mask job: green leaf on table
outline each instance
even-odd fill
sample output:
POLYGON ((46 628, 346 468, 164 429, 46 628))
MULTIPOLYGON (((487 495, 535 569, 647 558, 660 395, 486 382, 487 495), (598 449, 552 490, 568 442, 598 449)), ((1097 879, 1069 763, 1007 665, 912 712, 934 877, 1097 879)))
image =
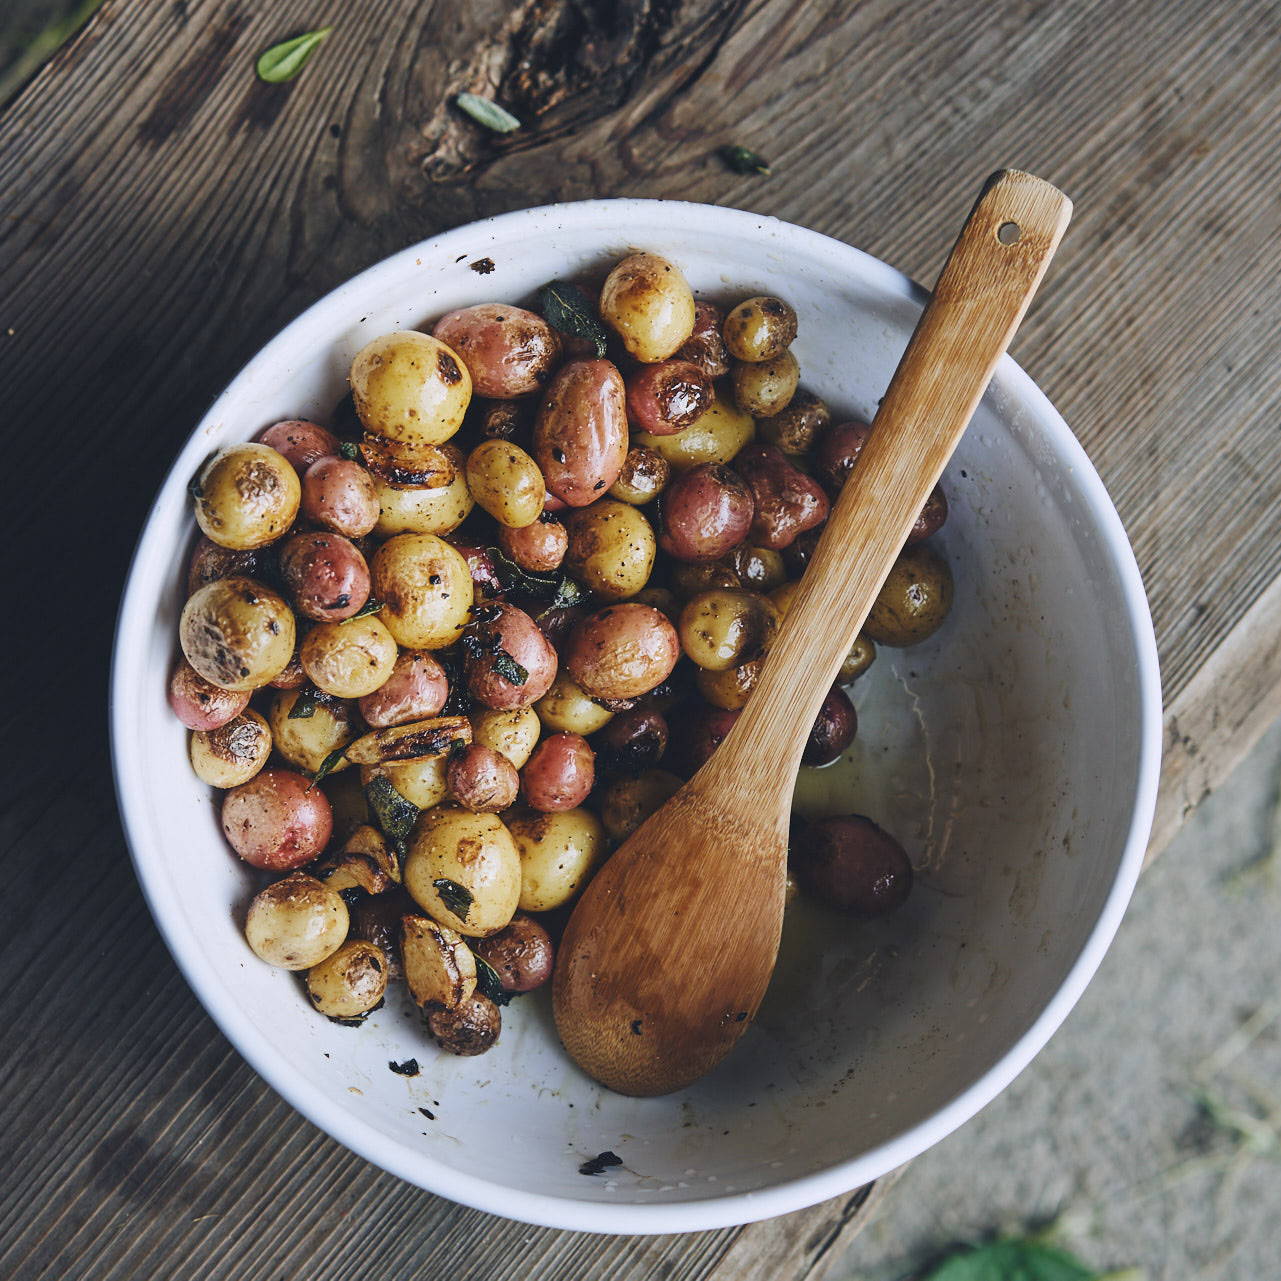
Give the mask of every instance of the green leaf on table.
POLYGON ((456 105, 466 114, 483 127, 498 133, 509 133, 521 128, 521 121, 505 109, 489 99, 470 93, 460 93, 455 99, 456 105))
POLYGON ((589 297, 581 287, 571 281, 553 280, 538 291, 538 307, 545 319, 555 328, 566 335, 593 343, 598 357, 603 357, 606 353, 608 335, 589 297))
POLYGON ((324 27, 301 35, 272 46, 259 55, 255 65, 257 76, 264 82, 274 84, 287 82, 299 74, 320 44, 331 34, 333 27, 324 27))
POLYGON ((1097 1274, 1065 1251, 1031 1240, 1012 1238, 999 1240, 954 1254, 922 1276, 921 1281, 1097 1281, 1097 1274))
POLYGON ((741 174, 754 174, 768 177, 771 173, 771 168, 768 162, 757 153, 741 145, 729 145, 718 148, 718 154, 727 166, 735 172, 741 174))

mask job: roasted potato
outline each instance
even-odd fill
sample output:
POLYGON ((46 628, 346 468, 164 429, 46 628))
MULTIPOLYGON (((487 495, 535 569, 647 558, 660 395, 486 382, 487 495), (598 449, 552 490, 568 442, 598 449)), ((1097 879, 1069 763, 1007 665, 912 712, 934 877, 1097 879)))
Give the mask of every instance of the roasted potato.
POLYGON ((545 384, 562 348, 558 333, 541 317, 522 308, 496 303, 483 303, 449 312, 434 325, 432 333, 461 358, 470 373, 473 389, 478 396, 507 400, 535 392, 545 384))
POLYGON ((207 538, 225 548, 243 550, 260 548, 284 535, 298 514, 302 490, 298 475, 285 456, 265 444, 245 443, 220 450, 204 465, 192 487, 197 522, 207 538))
MULTIPOLYGON (((272 700, 269 718, 275 748, 288 763, 310 773, 317 771, 326 758, 358 736, 360 730, 350 704, 343 700, 326 694, 300 690, 279 691, 272 700)), ((340 760, 335 769, 346 768, 347 762, 340 760)))
POLYGON ((755 431, 755 424, 752 418, 718 395, 707 410, 688 427, 674 435, 660 436, 641 431, 633 437, 633 444, 654 450, 668 462, 673 471, 679 474, 701 463, 729 463, 752 438, 755 431))
POLYGON ((224 834, 237 854, 252 866, 272 871, 291 870, 311 861, 325 848, 332 830, 332 812, 325 794, 306 777, 293 771, 273 768, 263 770, 250 780, 228 791, 222 802, 221 821, 224 834))
POLYGON ((316 1011, 327 1017, 342 1020, 358 1019, 376 1008, 384 999, 388 978, 388 962, 381 949, 368 941, 353 939, 343 943, 338 949, 308 971, 307 978, 308 994, 316 1011))
POLYGON ((595 776, 594 750, 582 735, 569 732, 557 732, 541 739, 520 774, 521 790, 529 807, 541 812, 557 812, 576 808, 584 802, 592 789, 595 776))
POLYGON ((457 550, 432 534, 402 534, 387 540, 375 553, 371 567, 375 594, 384 603, 379 618, 399 645, 412 649, 438 650, 458 641, 469 618, 474 596, 469 566, 457 550))
POLYGON ((668 555, 686 562, 712 562, 720 559, 743 541, 751 527, 754 510, 753 493, 736 472, 721 464, 705 463, 695 466, 677 478, 664 497, 659 545, 668 555))
POLYGON ((798 328, 797 316, 793 308, 781 299, 761 295, 741 302, 728 313, 722 327, 723 336, 730 354, 739 361, 754 363, 770 360, 784 352, 795 339, 798 328))
POLYGON ((279 559, 280 578, 298 613, 311 621, 336 622, 350 617, 361 610, 369 600, 371 582, 369 569, 364 556, 345 536, 329 532, 307 532, 293 535, 282 546, 279 559))
POLYGON ((350 538, 364 537, 374 529, 380 517, 380 504, 377 488, 368 470, 355 461, 343 458, 325 457, 316 462, 303 474, 301 508, 304 516, 316 524, 350 538))
POLYGON ((568 545, 565 560, 570 572, 592 592, 606 600, 620 600, 632 596, 646 585, 653 569, 656 547, 654 531, 644 514, 632 505, 610 498, 604 498, 567 516, 568 545))
POLYGON ((615 366, 606 360, 573 360, 557 371, 542 400, 534 430, 533 454, 550 493, 570 507, 582 507, 597 500, 617 480, 629 449, 623 378, 615 366))
POLYGON ((778 615, 771 601, 763 595, 743 590, 713 589, 692 597, 682 610, 678 627, 682 649, 699 667, 713 671, 722 671, 760 657, 772 639, 778 624, 778 615))
POLYGON ((295 643, 294 613, 278 594, 254 580, 241 576, 212 581, 191 596, 183 608, 179 625, 179 638, 184 655, 196 673, 214 685, 237 692, 263 687, 284 670, 293 658, 295 643))
POLYGON ((564 667, 588 696, 605 699, 627 699, 639 697, 660 685, 670 674, 680 654, 680 645, 676 631, 666 616, 651 606, 630 602, 607 606, 581 620, 571 631, 564 652, 564 667))
POLYGON ((247 915, 245 931, 250 947, 263 961, 288 970, 310 969, 335 953, 345 940, 349 925, 349 910, 341 897, 315 878, 296 872, 258 892, 251 903, 247 915))
POLYGON ((225 789, 237 786, 252 779, 265 765, 272 749, 272 735, 267 723, 259 713, 248 708, 233 720, 215 729, 193 732, 190 743, 190 758, 194 772, 204 782, 212 786, 225 789))
POLYGON ((521 870, 520 907, 522 911, 548 911, 568 903, 580 890, 603 853, 603 830, 600 820, 587 809, 573 808, 562 812, 515 815, 511 821, 511 833, 519 851, 521 870))
POLYGON ((943 624, 951 608, 954 591, 952 574, 946 561, 930 544, 923 543, 908 548, 900 555, 881 589, 864 625, 863 632, 876 643, 894 647, 905 647, 919 643, 934 634, 943 624))
POLYGON ((669 359, 690 337, 694 329, 695 307, 692 291, 679 269, 668 260, 652 253, 634 253, 616 264, 607 277, 601 291, 600 310, 604 322, 619 335, 629 354, 638 361, 652 363, 669 359))
POLYGON ((300 652, 300 660, 309 680, 321 690, 339 698, 355 699, 373 693, 391 676, 397 657, 397 642, 378 616, 368 615, 339 622, 317 624, 304 637, 300 652))
POLYGON ((537 521, 544 508, 546 489, 542 473, 532 457, 521 447, 509 441, 487 440, 481 442, 468 456, 466 466, 467 485, 476 503, 502 525, 514 529, 526 527, 537 521))
POLYGON ((622 469, 608 492, 611 497, 636 506, 644 505, 660 495, 666 489, 672 468, 665 458, 655 450, 641 446, 634 446, 627 451, 622 469))
POLYGON ((355 409, 365 429, 377 436, 408 445, 436 445, 448 440, 459 429, 471 398, 472 386, 468 368, 445 343, 430 335, 413 331, 401 331, 376 338, 357 353, 351 365, 350 382, 355 409))

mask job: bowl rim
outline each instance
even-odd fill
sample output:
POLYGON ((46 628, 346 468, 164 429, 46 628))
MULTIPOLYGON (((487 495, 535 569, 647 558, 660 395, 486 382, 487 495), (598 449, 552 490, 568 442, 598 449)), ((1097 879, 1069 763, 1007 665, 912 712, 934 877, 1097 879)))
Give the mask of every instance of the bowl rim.
POLYGON ((597 229, 604 214, 625 233, 628 222, 676 220, 716 233, 731 225, 749 237, 767 229, 779 237, 804 239, 831 257, 834 274, 856 275, 878 293, 922 307, 929 294, 898 270, 843 241, 768 215, 694 202, 619 197, 538 206, 493 216, 428 237, 371 265, 317 299, 266 343, 227 384, 184 442, 151 504, 133 552, 117 618, 109 687, 109 717, 114 781, 125 837, 144 898, 178 968, 224 1035, 262 1078, 308 1120, 368 1161, 416 1186, 469 1207, 532 1224, 579 1231, 647 1234, 697 1231, 740 1225, 799 1210, 867 1184, 917 1156, 972 1117, 1007 1086, 1042 1048, 1078 1000, 1103 958, 1137 883, 1154 815, 1162 738, 1162 706, 1156 642, 1139 568, 1118 514, 1084 449, 1048 398, 1007 354, 1000 363, 990 386, 1024 407, 1058 463, 1074 473, 1083 506, 1100 539, 1126 604, 1125 622, 1136 668, 1140 718, 1137 780, 1123 852, 1099 916, 1057 992, 1011 1048, 978 1079, 906 1132, 854 1158, 767 1188, 680 1203, 618 1204, 520 1190, 458 1171, 425 1153, 416 1153, 335 1105, 322 1091, 301 1078, 256 1030, 227 990, 219 973, 179 928, 181 908, 161 877, 147 875, 150 855, 141 838, 145 776, 127 748, 124 718, 130 695, 122 655, 141 639, 154 610, 143 590, 144 557, 156 553, 152 525, 178 482, 178 466, 219 416, 239 385, 257 371, 288 356, 295 335, 327 311, 346 312, 345 296, 410 272, 423 255, 474 254, 478 237, 497 238, 540 217, 597 229))

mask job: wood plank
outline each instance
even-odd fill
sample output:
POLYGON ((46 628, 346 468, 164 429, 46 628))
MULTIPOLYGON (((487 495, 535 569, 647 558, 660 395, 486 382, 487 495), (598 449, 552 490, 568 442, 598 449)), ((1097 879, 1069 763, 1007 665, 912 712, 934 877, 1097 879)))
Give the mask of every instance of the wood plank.
POLYGON ((144 910, 121 844, 95 713, 118 586, 151 493, 203 405, 290 315, 346 276, 408 242, 483 213, 598 194, 676 196, 761 209, 849 240, 923 278, 933 277, 965 211, 974 177, 1006 162, 1046 174, 1076 199, 1077 218, 1016 350, 1087 444, 1129 527, 1152 596, 1174 733, 1154 849, 1245 748, 1277 707, 1281 365, 1275 358, 1281 297, 1272 287, 1281 235, 1275 146, 1281 91, 1273 66, 1281 23, 1278 3, 1025 3, 738 0, 625 4, 607 31, 601 7, 550 0, 460 5, 282 0, 268 8, 231 0, 112 0, 0 119, 0 366, 19 545, 7 568, 42 661, 2 713, 9 743, 22 743, 0 811, 12 894, 4 898, 0 964, 23 978, 0 993, 8 1164, 0 1176, 0 1276, 378 1277, 440 1270, 467 1277, 815 1277, 865 1220, 851 1197, 748 1229, 670 1238, 599 1238, 522 1227, 454 1207, 378 1172, 331 1143, 272 1095, 230 1050, 179 979, 144 910), (252 81, 252 55, 271 41, 330 20, 336 34, 301 79, 279 90, 252 81), (527 116, 529 129, 506 142, 478 133, 443 106, 448 89, 495 87, 527 116), (757 146, 776 166, 769 180, 732 176, 710 153, 725 141, 757 146), (96 750, 67 753, 70 726, 96 750))

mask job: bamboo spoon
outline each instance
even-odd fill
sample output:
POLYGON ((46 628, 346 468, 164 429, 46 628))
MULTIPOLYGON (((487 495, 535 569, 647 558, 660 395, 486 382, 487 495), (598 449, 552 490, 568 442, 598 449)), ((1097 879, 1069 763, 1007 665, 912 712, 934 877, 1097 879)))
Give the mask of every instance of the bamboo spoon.
POLYGON ((559 950, 553 990, 557 1028, 568 1053, 592 1076, 615 1091, 635 1095, 663 1094, 690 1084, 721 1060, 755 1016, 775 964, 782 921, 790 805, 796 773, 812 721, 930 491, 956 446, 1029 304, 1068 223, 1072 203, 1051 185, 1025 173, 1006 169, 989 178, 950 256, 880 406, 866 446, 834 509, 746 708, 712 758, 623 844, 589 884, 570 921, 559 950))

